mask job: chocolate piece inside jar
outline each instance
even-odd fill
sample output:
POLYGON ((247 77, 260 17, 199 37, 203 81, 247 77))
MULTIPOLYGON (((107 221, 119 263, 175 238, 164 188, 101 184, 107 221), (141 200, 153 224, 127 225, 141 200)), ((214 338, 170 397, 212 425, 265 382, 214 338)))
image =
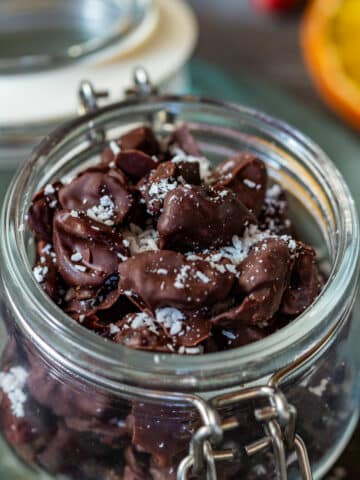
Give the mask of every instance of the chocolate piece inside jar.
POLYGON ((286 194, 280 186, 269 181, 265 163, 251 152, 241 152, 224 160, 216 167, 212 167, 186 125, 181 125, 166 139, 159 139, 149 127, 140 127, 125 134, 105 148, 98 166, 86 169, 65 185, 57 181, 46 186, 34 196, 29 212, 29 224, 37 241, 37 254, 33 272, 41 287, 76 322, 108 339, 131 348, 156 352, 193 355, 239 347, 266 337, 296 318, 313 302, 321 290, 322 282, 313 248, 296 237, 288 212, 286 194))

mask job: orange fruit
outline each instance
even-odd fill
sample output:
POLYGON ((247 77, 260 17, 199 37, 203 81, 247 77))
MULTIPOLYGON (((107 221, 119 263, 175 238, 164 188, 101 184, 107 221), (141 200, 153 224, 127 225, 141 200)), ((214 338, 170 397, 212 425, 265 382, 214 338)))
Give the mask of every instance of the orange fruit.
POLYGON ((306 63, 320 93, 327 103, 341 116, 355 127, 360 129, 360 0, 313 0, 308 6, 303 18, 301 26, 301 41, 306 63))

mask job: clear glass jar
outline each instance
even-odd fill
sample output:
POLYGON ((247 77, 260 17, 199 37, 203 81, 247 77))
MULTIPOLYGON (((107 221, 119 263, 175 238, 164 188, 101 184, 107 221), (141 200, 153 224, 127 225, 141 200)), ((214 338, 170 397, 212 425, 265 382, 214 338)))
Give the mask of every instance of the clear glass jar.
MULTIPOLYGON (((357 341, 359 318, 356 302, 359 264, 359 225, 354 203, 342 177, 324 153, 306 137, 282 122, 243 107, 194 97, 152 96, 131 99, 101 109, 62 126, 45 139, 18 173, 7 194, 2 211, 0 251, 2 291, 1 356, 1 427, 3 436, 14 452, 34 470, 47 472, 51 478, 68 478, 72 480, 174 480, 180 462, 183 469, 205 466, 211 471, 215 462, 219 479, 277 479, 276 467, 285 447, 289 478, 300 478, 295 452, 301 450, 301 442, 295 443, 290 420, 294 418, 292 404, 297 410, 296 431, 306 443, 315 479, 320 478, 332 465, 348 441, 358 419, 358 355, 357 341), (150 122, 160 135, 170 130, 174 121, 187 122, 205 154, 215 162, 236 151, 246 149, 256 153, 267 163, 271 177, 288 191, 294 223, 301 225, 302 237, 318 249, 323 269, 328 269, 329 279, 320 296, 308 310, 283 329, 259 342, 234 350, 194 357, 155 354, 133 350, 105 341, 68 318, 43 292, 32 276, 33 240, 26 223, 26 215, 32 195, 41 187, 53 180, 71 175, 86 162, 95 162, 104 145, 104 136, 109 140, 140 123, 150 122), (215 441, 220 441, 221 454, 212 453, 215 441), (189 444, 195 432, 194 440, 188 458, 189 444)), ((280 479, 286 474, 280 469, 280 479)), ((25 478, 31 479, 31 469, 25 478)))

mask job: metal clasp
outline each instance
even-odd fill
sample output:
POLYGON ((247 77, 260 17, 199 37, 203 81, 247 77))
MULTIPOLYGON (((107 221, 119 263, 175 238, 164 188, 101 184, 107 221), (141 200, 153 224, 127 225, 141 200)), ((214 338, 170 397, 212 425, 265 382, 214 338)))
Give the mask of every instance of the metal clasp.
MULTIPOLYGON (((84 115, 98 111, 98 99, 103 98, 109 97, 109 92, 105 90, 97 91, 92 84, 92 83, 86 80, 81 82, 78 93, 79 101, 79 114, 84 115)), ((96 143, 100 143, 104 142, 106 138, 106 134, 104 128, 95 128, 93 120, 89 120, 89 128, 88 137, 91 142, 96 143)))
MULTIPOLYGON (((79 106, 78 110, 80 115, 84 115, 94 113, 99 109, 98 100, 110 97, 109 96, 109 91, 105 90, 96 90, 92 83, 88 79, 81 82, 78 90, 79 106)), ((158 90, 152 83, 149 75, 143 67, 135 67, 133 74, 133 85, 125 90, 125 96, 128 98, 138 98, 142 99, 152 95, 158 94, 158 90)), ((106 139, 106 133, 104 128, 99 127, 95 127, 94 121, 91 117, 89 120, 89 125, 88 138, 91 143, 103 143, 106 139)), ((153 120, 151 116, 148 121, 153 120)))
POLYGON ((271 386, 264 386, 260 387, 255 387, 224 395, 213 399, 212 404, 219 408, 261 398, 267 398, 270 405, 255 410, 255 419, 263 425, 265 433, 265 437, 249 445, 245 446, 246 453, 251 456, 272 447, 274 455, 276 472, 279 480, 287 480, 287 452, 294 451, 297 457, 300 472, 303 480, 312 480, 310 464, 305 445, 300 436, 295 433, 297 415, 295 407, 287 402, 285 397, 278 387, 271 386))
MULTIPOLYGON (((148 97, 156 96, 159 92, 158 88, 154 86, 148 73, 143 67, 135 67, 133 74, 133 85, 125 90, 126 97, 130 99, 145 99, 148 97)), ((147 114, 146 119, 155 131, 166 130, 169 134, 174 130, 174 126, 176 119, 176 115, 165 107, 164 109, 158 109, 156 112, 147 114)))
POLYGON ((108 98, 110 93, 106 90, 97 91, 94 87, 92 83, 86 80, 81 82, 78 93, 80 105, 79 106, 79 114, 81 115, 93 112, 98 109, 98 99, 103 98, 108 98))
MULTIPOLYGON (((342 327, 346 317, 344 316, 319 342, 295 361, 273 375, 266 386, 248 388, 215 397, 205 406, 212 411, 212 418, 220 418, 214 412, 218 408, 260 398, 268 398, 269 402, 268 406, 255 410, 255 418, 264 425, 265 436, 254 443, 245 446, 245 451, 250 457, 270 447, 273 448, 278 480, 287 480, 287 453, 294 451, 297 461, 300 475, 302 480, 309 480, 313 479, 307 448, 303 440, 296 432, 296 423, 297 415, 295 407, 287 401, 279 386, 297 372, 316 359, 318 355, 330 345, 342 327)), ((202 472, 208 480, 217 480, 216 469, 216 461, 232 460, 235 456, 235 452, 223 451, 212 451, 212 445, 218 445, 218 439, 214 439, 210 436, 203 442, 202 447, 204 462, 202 472)), ((177 473, 177 480, 188 480, 188 474, 195 471, 195 466, 199 467, 194 452, 194 444, 196 433, 191 442, 188 456, 180 463, 177 473)), ((239 427, 237 418, 230 418, 220 423, 221 438, 225 432, 239 427)), ((197 449, 201 448, 197 444, 197 449)))
MULTIPOLYGON (((287 453, 294 451, 297 459, 302 480, 312 480, 311 468, 306 448, 304 443, 300 436, 295 433, 296 419, 296 409, 288 403, 284 395, 278 388, 270 385, 243 389, 216 397, 208 403, 211 410, 235 405, 264 398, 270 403, 264 407, 255 410, 255 419, 264 426, 265 437, 245 447, 246 453, 251 456, 272 447, 274 455, 276 472, 278 480, 287 480, 287 453)), ((220 461, 232 461, 235 457, 235 452, 230 450, 215 451, 212 447, 219 443, 209 436, 204 437, 199 434, 204 427, 200 427, 194 436, 190 445, 189 454, 180 464, 177 473, 177 480, 187 480, 190 473, 203 474, 207 480, 217 480, 216 463, 220 461), (200 449, 203 453, 201 459, 203 464, 199 463, 197 456, 200 449)), ((234 417, 220 423, 222 434, 226 431, 234 429, 240 426, 238 420, 234 417)))
POLYGON ((150 77, 148 73, 144 68, 139 66, 134 69, 133 76, 133 83, 134 85, 126 89, 125 93, 127 97, 134 97, 132 96, 141 97, 145 97, 158 94, 158 89, 151 83, 150 77))

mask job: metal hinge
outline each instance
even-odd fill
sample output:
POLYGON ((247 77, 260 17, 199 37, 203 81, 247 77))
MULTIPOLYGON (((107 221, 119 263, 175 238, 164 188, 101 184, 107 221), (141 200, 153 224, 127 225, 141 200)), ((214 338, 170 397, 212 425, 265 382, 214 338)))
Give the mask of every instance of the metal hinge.
POLYGON ((219 409, 261 399, 268 399, 268 405, 255 410, 255 419, 263 425, 265 436, 252 444, 245 446, 246 453, 250 456, 254 455, 270 448, 273 450, 276 473, 279 480, 287 480, 287 459, 289 453, 294 452, 296 456, 302 480, 312 480, 312 474, 309 459, 305 445, 300 436, 295 433, 296 419, 296 410, 286 399, 280 389, 272 386, 262 386, 243 389, 213 398, 207 406, 212 411, 211 418, 218 424, 206 427, 202 426, 194 435, 191 442, 188 456, 178 465, 177 480, 187 480, 190 474, 201 475, 208 480, 217 480, 216 467, 217 462, 232 461, 235 457, 235 452, 228 450, 216 450, 215 448, 225 432, 240 427, 238 420, 234 417, 221 422, 217 413, 219 409), (218 435, 214 438, 207 434, 211 431, 216 431, 218 435))

